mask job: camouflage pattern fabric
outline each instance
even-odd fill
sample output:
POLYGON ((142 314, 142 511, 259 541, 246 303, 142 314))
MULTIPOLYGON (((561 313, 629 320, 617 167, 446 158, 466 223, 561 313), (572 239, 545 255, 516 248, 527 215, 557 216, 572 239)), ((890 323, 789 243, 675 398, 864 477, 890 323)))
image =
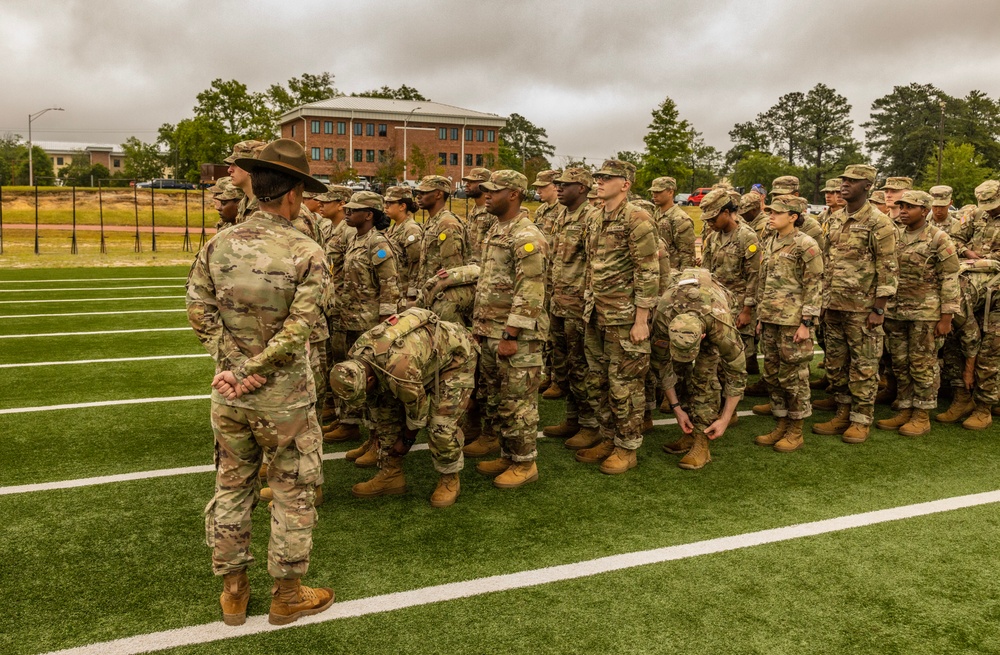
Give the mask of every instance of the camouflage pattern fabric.
POLYGON ((566 419, 577 419, 582 427, 597 428, 598 424, 588 385, 588 366, 585 347, 586 325, 580 317, 565 317, 553 315, 550 318, 550 333, 553 343, 552 359, 554 380, 559 387, 566 391, 566 419))
POLYGON ((425 221, 417 280, 426 280, 440 270, 462 266, 470 254, 465 227, 456 215, 443 208, 439 213, 425 221))
POLYGON ((898 320, 887 318, 885 322, 886 346, 891 354, 892 366, 897 382, 897 402, 900 409, 913 408, 930 410, 937 408, 937 396, 940 380, 937 354, 944 342, 944 338, 935 338, 934 332, 937 321, 913 320, 898 320))
POLYGON ((787 417, 793 420, 807 419, 812 413, 810 384, 809 386, 810 364, 813 358, 814 340, 811 333, 809 338, 797 343, 793 340, 798 326, 781 325, 772 323, 762 323, 760 340, 763 353, 763 362, 762 375, 768 389, 772 413, 776 417, 787 417))
POLYGON ((477 263, 481 261, 483 245, 486 235, 497 219, 494 215, 489 213, 484 205, 480 206, 473 205, 468 213, 466 222, 469 240, 469 246, 470 254, 469 259, 470 263, 477 263))
POLYGON ((552 290, 549 309, 552 316, 575 318, 579 319, 583 316, 586 267, 586 238, 588 222, 593 208, 585 203, 571 213, 564 205, 557 219, 556 228, 551 238, 552 249, 550 253, 550 275, 552 290))
POLYGON ((645 381, 650 361, 650 340, 637 344, 632 343, 630 336, 631 325, 599 325, 597 316, 593 316, 586 326, 585 335, 585 351, 587 362, 587 375, 585 387, 589 397, 590 404, 596 412, 602 438, 614 441, 615 445, 631 450, 637 450, 642 444, 642 427, 645 404, 645 381))
POLYGON ((992 310, 989 314, 985 325, 981 325, 981 342, 978 356, 975 365, 975 386, 973 394, 976 401, 991 406, 1000 405, 1000 310, 992 310))
POLYGON ((380 317, 394 314, 398 311, 401 298, 398 282, 395 253, 388 240, 379 230, 372 228, 363 235, 357 235, 351 239, 345 252, 343 280, 338 301, 344 309, 340 314, 342 329, 352 331, 365 331, 379 323, 380 317))
POLYGON ((916 235, 905 233, 915 239, 901 238, 897 241, 898 280, 896 295, 889 300, 886 309, 886 317, 906 321, 938 321, 942 314, 957 314, 960 310, 960 298, 958 278, 959 262, 954 244, 946 233, 928 222, 916 235))
POLYGON ((483 415, 484 433, 489 429, 499 435, 502 456, 517 462, 534 461, 537 457, 536 441, 538 426, 538 395, 541 378, 542 354, 542 342, 537 340, 529 341, 518 340, 517 353, 510 357, 499 357, 497 351, 500 339, 483 337, 480 342, 481 350, 478 372, 477 400, 483 415))
POLYGON ((844 311, 826 308, 824 316, 825 361, 826 371, 832 387, 832 395, 838 404, 852 404, 850 418, 852 422, 867 425, 872 422, 878 377, 878 365, 883 349, 884 330, 881 325, 870 329, 867 325, 868 311, 844 311))
POLYGON ((556 223, 557 218, 560 213, 563 206, 556 202, 551 203, 542 203, 535 211, 533 219, 534 224, 539 228, 549 243, 551 249, 551 242, 556 223))
POLYGON ((798 327, 804 315, 819 318, 822 299, 823 275, 823 262, 818 245, 812 238, 795 230, 784 238, 773 232, 764 245, 756 300, 757 320, 768 323, 798 327))
POLYGON ((1000 216, 993 218, 981 212, 972 218, 968 220, 953 232, 954 239, 957 243, 959 254, 964 254, 966 250, 971 250, 983 258, 989 259, 1000 260, 1000 216))
POLYGON ((898 269, 896 258, 896 230, 889 218, 866 202, 856 214, 848 215, 845 208, 832 215, 828 237, 825 276, 824 307, 840 311, 869 313, 876 298, 893 296, 896 292, 898 269))
POLYGON ((694 266, 696 257, 696 237, 693 219, 680 207, 675 204, 669 209, 665 211, 658 208, 652 217, 657 227, 659 236, 665 241, 670 265, 673 270, 679 270, 694 266))
MULTIPOLYGON (((755 307, 761 257, 760 245, 756 234, 743 220, 737 220, 735 230, 729 234, 712 231, 704 238, 702 249, 702 265, 711 272, 714 278, 732 293, 736 301, 732 309, 735 318, 745 307, 755 307)), ((753 340, 754 323, 752 319, 749 324, 740 330, 742 334, 749 335, 751 344, 753 340)))
POLYGON ((428 308, 443 320, 471 327, 477 287, 482 267, 475 263, 464 266, 447 270, 444 279, 438 274, 426 281, 418 305, 428 308))
MULTIPOLYGON (((356 229, 347 225, 345 220, 342 220, 334 226, 332 236, 327 242, 324 249, 331 276, 331 281, 326 305, 327 309, 328 322, 332 327, 331 332, 341 329, 341 306, 338 300, 342 293, 344 274, 344 258, 349 240, 356 235, 356 229)), ((342 350, 331 344, 333 348, 335 361, 342 361, 346 356, 346 347, 342 350)))
POLYGON ((237 224, 241 223, 249 219, 253 214, 259 210, 259 204, 256 198, 246 194, 239 202, 235 222, 237 224))
POLYGON ((417 299, 420 283, 419 274, 421 246, 423 238, 423 227, 415 221, 412 216, 408 216, 406 220, 399 223, 395 223, 387 230, 386 235, 393 247, 397 260, 398 285, 406 300, 411 302, 417 299))

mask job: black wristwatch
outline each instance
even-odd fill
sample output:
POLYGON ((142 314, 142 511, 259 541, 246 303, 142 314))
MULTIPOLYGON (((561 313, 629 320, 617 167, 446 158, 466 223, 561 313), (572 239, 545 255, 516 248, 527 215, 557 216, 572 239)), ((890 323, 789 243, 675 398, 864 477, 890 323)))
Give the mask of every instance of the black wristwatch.
POLYGON ((803 318, 800 323, 804 326, 808 328, 812 328, 814 324, 814 322, 812 318, 803 318))
POLYGON ((512 341, 516 341, 519 337, 511 335, 509 332, 503 330, 501 339, 503 340, 512 341))
POLYGON ((675 403, 671 403, 670 405, 670 409, 672 410, 677 408, 681 406, 681 403, 677 402, 675 403))
POLYGON ((884 316, 885 310, 874 305, 871 311, 880 316, 884 316))

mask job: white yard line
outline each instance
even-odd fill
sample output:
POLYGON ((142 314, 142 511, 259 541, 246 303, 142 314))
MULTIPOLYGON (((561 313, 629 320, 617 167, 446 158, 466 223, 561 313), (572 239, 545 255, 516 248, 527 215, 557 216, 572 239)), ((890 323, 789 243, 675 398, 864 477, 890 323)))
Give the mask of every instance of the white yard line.
POLYGON ((63 317, 93 316, 110 315, 139 314, 181 312, 188 311, 182 307, 177 309, 128 310, 118 311, 90 312, 58 313, 40 314, 6 315, 0 315, 0 319, 50 318, 63 317))
POLYGON ((34 300, 18 299, 20 300, 6 300, 0 301, 0 304, 25 304, 48 303, 88 302, 130 301, 141 300, 183 299, 187 296, 173 296, 160 295, 156 296, 146 296, 124 297, 75 299, 56 299, 34 300))
POLYGON ((17 289, 0 289, 0 293, 50 292, 90 291, 128 290, 145 289, 180 288, 185 288, 185 285, 178 285, 150 285, 132 286, 110 287, 90 287, 68 288, 39 288, 17 289))
POLYGON ((604 557, 572 563, 427 587, 337 603, 325 612, 304 618, 287 626, 271 626, 264 615, 251 616, 243 626, 231 627, 217 622, 145 634, 58 651, 61 655, 130 655, 158 650, 212 642, 343 619, 383 613, 408 608, 587 577, 649 565, 760 546, 1000 502, 1000 491, 991 491, 874 511, 666 547, 604 557))
POLYGON ((41 283, 89 283, 107 281, 153 281, 176 280, 187 280, 185 276, 170 277, 120 277, 98 278, 68 279, 49 279, 17 280, 0 280, 0 284, 15 284, 22 283, 26 284, 41 283))
POLYGON ((191 327, 172 327, 170 328, 154 328, 115 330, 72 332, 26 334, 0 335, 0 339, 34 338, 39 337, 89 336, 94 335, 124 334, 133 333, 161 332, 176 331, 191 331, 191 327))
POLYGON ((183 401, 210 399, 210 395, 189 395, 187 396, 159 397, 103 401, 54 405, 0 409, 0 415, 9 414, 16 414, 49 411, 112 406, 183 401))
POLYGON ((197 353, 192 354, 149 356, 95 359, 39 362, 0 364, 0 369, 4 369, 49 366, 88 364, 132 362, 143 361, 164 360, 198 358, 210 357, 209 353, 197 353))

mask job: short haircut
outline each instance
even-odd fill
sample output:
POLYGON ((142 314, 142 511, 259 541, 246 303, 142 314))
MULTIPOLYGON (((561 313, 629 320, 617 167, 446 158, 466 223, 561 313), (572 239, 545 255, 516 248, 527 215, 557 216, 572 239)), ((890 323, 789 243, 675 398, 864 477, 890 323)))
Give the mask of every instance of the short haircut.
POLYGON ((262 203, 274 202, 297 186, 304 186, 304 182, 298 178, 269 168, 257 168, 250 172, 251 185, 254 196, 262 203))

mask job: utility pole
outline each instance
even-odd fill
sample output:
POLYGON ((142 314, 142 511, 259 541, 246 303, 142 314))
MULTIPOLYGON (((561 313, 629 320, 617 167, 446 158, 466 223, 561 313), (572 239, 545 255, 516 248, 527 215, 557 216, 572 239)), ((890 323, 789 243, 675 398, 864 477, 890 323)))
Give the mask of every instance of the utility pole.
POLYGON ((946 102, 943 100, 939 100, 940 111, 938 155, 937 162, 937 179, 936 184, 940 185, 942 176, 943 143, 944 139, 944 114, 946 106, 946 102))
POLYGON ((65 111, 61 108, 55 107, 49 107, 33 114, 29 114, 28 119, 28 140, 29 162, 29 186, 34 186, 33 167, 33 143, 31 131, 32 122, 39 117, 49 111, 65 111))

